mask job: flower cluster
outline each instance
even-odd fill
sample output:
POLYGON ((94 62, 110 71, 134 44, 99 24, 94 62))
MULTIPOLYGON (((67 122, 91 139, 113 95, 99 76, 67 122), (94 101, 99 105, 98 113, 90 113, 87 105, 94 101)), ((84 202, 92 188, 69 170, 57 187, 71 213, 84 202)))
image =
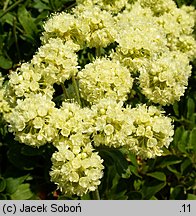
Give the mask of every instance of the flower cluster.
POLYGON ((182 95, 183 95, 187 85, 188 79, 191 73, 191 67, 188 60, 187 56, 182 53, 178 52, 166 52, 160 57, 155 61, 148 61, 145 66, 140 68, 140 74, 139 78, 140 86, 144 95, 149 99, 155 103, 158 103, 162 105, 173 104, 176 100, 178 101, 182 95))
MULTIPOLYGON (((58 131, 57 135, 54 140, 53 143, 55 146, 58 145, 59 141, 62 140, 72 137, 73 140, 74 136, 76 141, 77 137, 76 134, 80 133, 82 134, 86 134, 87 136, 91 136, 90 135, 94 129, 92 127, 93 123, 92 114, 92 110, 88 108, 81 108, 78 104, 74 103, 63 102, 62 107, 61 105, 60 109, 56 109, 54 114, 51 117, 51 121, 54 122, 54 128, 58 131)), ((80 137, 78 137, 78 141, 76 142, 80 143, 80 137)))
POLYGON ((144 104, 132 109, 128 108, 125 111, 127 118, 131 118, 134 128, 130 134, 127 138, 126 145, 130 151, 132 151, 143 158, 153 158, 156 156, 161 156, 163 152, 163 147, 167 148, 172 140, 172 135, 173 137, 174 132, 172 124, 172 120, 170 118, 163 115, 164 112, 160 110, 154 106, 150 106, 148 107, 144 104))
POLYGON ((98 5, 101 9, 109 11, 115 14, 122 10, 128 3, 128 0, 77 0, 77 3, 82 4, 86 5, 85 6, 89 5, 94 6, 94 5, 98 5))
POLYGON ((174 133, 172 124, 172 120, 168 117, 164 116, 164 112, 154 106, 139 105, 138 107, 132 108, 128 106, 124 108, 121 103, 117 103, 116 101, 107 99, 101 99, 100 102, 92 106, 91 108, 93 112, 94 126, 94 131, 92 131, 92 137, 94 146, 99 146, 103 145, 114 148, 123 147, 127 148, 134 153, 139 156, 143 158, 153 158, 162 155, 163 147, 167 148, 172 140, 172 137, 174 133))
POLYGON ((1 73, 0 74, 0 116, 5 114, 6 113, 10 111, 10 107, 9 104, 5 99, 5 88, 3 84, 4 80, 4 79, 1 73))
POLYGON ((77 62, 77 56, 75 52, 79 50, 79 45, 75 44, 71 40, 64 43, 64 41, 59 38, 53 39, 55 38, 50 38, 52 39, 49 39, 48 43, 40 47, 37 53, 33 58, 31 62, 34 66, 38 67, 41 72, 44 81, 48 84, 52 84, 57 83, 57 84, 64 83, 64 81, 69 79, 73 76, 75 76, 78 70, 77 67, 78 63, 77 62))
POLYGON ((45 31, 42 36, 42 40, 45 44, 51 38, 60 38, 66 41, 71 39, 75 43, 79 45, 82 50, 85 47, 107 47, 111 43, 115 41, 116 32, 114 28, 115 21, 110 13, 104 10, 101 10, 99 7, 91 5, 85 6, 81 4, 73 10, 74 15, 65 13, 60 14, 53 17, 46 22, 44 27, 45 31))
POLYGON ((183 7, 181 8, 175 8, 169 12, 168 13, 164 13, 163 15, 156 18, 156 23, 162 28, 166 35, 167 41, 167 48, 168 46, 170 51, 179 51, 186 54, 190 59, 196 58, 195 57, 196 51, 196 46, 195 39, 193 33, 195 24, 195 20, 196 12, 193 7, 183 7))
POLYGON ((89 102, 91 103, 95 103, 104 98, 112 98, 118 101, 124 101, 127 99, 127 95, 130 91, 132 87, 133 81, 133 79, 131 78, 129 70, 125 67, 122 66, 119 62, 115 62, 108 59, 97 59, 92 63, 86 65, 85 68, 78 73, 79 81, 79 85, 81 93, 81 96, 89 102))
POLYGON ((130 134, 133 129, 133 126, 132 121, 129 122, 126 115, 124 113, 124 109, 122 106, 122 102, 118 104, 115 100, 111 99, 102 99, 96 104, 91 107, 93 113, 94 127, 95 129, 93 133, 93 142, 95 146, 106 145, 104 146, 112 147, 116 148, 121 147, 125 144, 125 140, 129 134, 130 134))
POLYGON ((81 134, 78 134, 79 138, 79 142, 75 142, 74 139, 64 139, 64 141, 61 141, 57 147, 58 151, 55 152, 52 156, 52 171, 50 172, 51 180, 57 184, 59 189, 64 193, 68 195, 76 194, 79 196, 81 196, 89 191, 95 191, 97 187, 100 183, 100 179, 102 178, 103 174, 103 167, 102 163, 103 161, 97 153, 93 151, 90 140, 81 134))
POLYGON ((14 133, 16 140, 31 146, 38 147, 52 141, 56 135, 56 131, 51 120, 51 116, 52 116, 55 109, 55 104, 51 100, 44 96, 37 94, 33 94, 23 100, 17 100, 17 105, 7 117, 6 119, 9 124, 9 130, 14 133))
MULTIPOLYGON (((42 70, 36 65, 29 63, 23 63, 17 70, 10 73, 9 78, 9 89, 15 96, 14 98, 14 95, 12 100, 13 100, 12 104, 18 98, 22 98, 27 97, 31 94, 39 94, 46 95, 50 98, 52 98, 52 95, 54 91, 53 87, 43 79, 42 74, 42 70)), ((10 95, 11 97, 11 92, 10 95)))
POLYGON ((33 147, 39 147, 48 143, 53 144, 56 149, 52 156, 52 165, 50 173, 51 181, 55 183, 62 193, 81 196, 90 191, 95 191, 100 183, 103 176, 103 161, 96 151, 103 147, 114 148, 125 148, 142 158, 147 159, 162 155, 164 148, 168 148, 174 133, 172 119, 167 116, 163 109, 153 106, 147 106, 146 102, 163 106, 172 104, 180 99, 186 88, 191 71, 190 61, 194 59, 196 52, 196 42, 193 35, 196 13, 194 8, 186 6, 178 8, 172 0, 151 0, 147 1, 141 0, 87 0, 83 1, 77 0, 77 5, 69 12, 56 13, 45 22, 43 34, 41 38, 42 44, 35 54, 30 62, 22 63, 15 71, 11 71, 8 76, 9 80, 5 83, 0 75, 0 113, 8 125, 9 131, 13 133, 17 141, 33 147))
MULTIPOLYGON (((116 26, 118 33, 116 40, 118 44, 116 51, 115 56, 122 58, 125 58, 126 62, 128 57, 131 60, 137 58, 152 58, 156 55, 158 55, 166 50, 167 50, 166 44, 167 44, 165 33, 157 23, 152 14, 152 11, 148 8, 142 8, 139 3, 135 3, 132 7, 130 11, 128 10, 123 11, 123 13, 119 13, 116 19, 116 26)), ((126 67, 128 65, 125 63, 126 67)))
POLYGON ((172 0, 149 0, 147 1, 143 0, 139 0, 141 6, 145 8, 146 7, 151 9, 155 16, 159 16, 164 14, 165 13, 169 13, 173 10, 176 9, 176 5, 174 1, 172 0))

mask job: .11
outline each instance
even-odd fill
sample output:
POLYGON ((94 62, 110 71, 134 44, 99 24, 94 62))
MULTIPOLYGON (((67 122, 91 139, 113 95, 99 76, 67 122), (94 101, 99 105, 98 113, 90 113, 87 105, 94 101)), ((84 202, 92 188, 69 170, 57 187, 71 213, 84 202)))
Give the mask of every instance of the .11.
POLYGON ((190 212, 191 208, 191 205, 189 203, 188 205, 184 204, 181 206, 183 210, 179 211, 182 212, 186 213, 184 212, 190 212))

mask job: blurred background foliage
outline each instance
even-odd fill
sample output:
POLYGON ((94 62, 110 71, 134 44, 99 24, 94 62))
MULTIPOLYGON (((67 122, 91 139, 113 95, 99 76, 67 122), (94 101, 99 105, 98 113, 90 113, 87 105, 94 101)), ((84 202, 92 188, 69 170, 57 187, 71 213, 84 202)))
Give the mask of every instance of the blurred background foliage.
MULTIPOLYGON (((101 199, 131 199, 135 200, 146 199, 159 199, 163 200, 172 199, 196 199, 196 114, 195 110, 196 94, 196 62, 192 62, 193 72, 189 81, 189 85, 184 96, 180 102, 176 103, 172 106, 166 107, 167 114, 174 119, 175 131, 174 139, 169 148, 165 150, 164 155, 155 159, 146 160, 142 160, 124 149, 114 150, 103 148, 99 150, 100 155, 104 160, 105 169, 103 178, 99 190, 101 199)), ((3 121, 0 118, 0 199, 78 199, 78 197, 67 197, 60 194, 56 189, 54 184, 50 182, 49 173, 51 165, 50 158, 55 149, 50 144, 37 149, 16 142, 11 134, 6 133, 6 128, 3 121)), ((40 45, 40 39, 43 29, 42 27, 44 22, 51 14, 69 9, 76 4, 74 0, 0 0, 0 70, 5 77, 10 71, 16 69, 20 62, 29 61, 40 45)), ((182 4, 193 5, 196 7, 196 0, 175 0, 179 8, 182 4)), ((94 199, 93 194, 89 193, 80 199, 94 199)))

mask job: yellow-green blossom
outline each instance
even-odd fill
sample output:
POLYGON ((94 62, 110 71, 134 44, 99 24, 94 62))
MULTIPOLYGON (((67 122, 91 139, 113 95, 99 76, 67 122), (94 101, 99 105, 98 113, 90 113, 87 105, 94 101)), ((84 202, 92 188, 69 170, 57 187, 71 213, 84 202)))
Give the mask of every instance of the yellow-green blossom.
POLYGON ((155 61, 148 61, 140 70, 139 81, 142 93, 149 99, 155 103, 158 103, 162 105, 167 105, 172 104, 176 101, 180 100, 180 98, 183 94, 188 84, 188 79, 191 74, 191 67, 189 64, 189 60, 185 54, 178 52, 167 52, 161 57, 155 61))
POLYGON ((116 101, 109 98, 107 98, 101 100, 96 104, 91 107, 92 110, 94 115, 93 117, 94 121, 94 125, 93 125, 95 129, 92 135, 93 142, 95 146, 106 145, 104 146, 112 147, 116 148, 121 147, 126 143, 127 136, 132 134, 132 133, 135 129, 133 125, 133 121, 129 118, 130 119, 127 119, 127 115, 124 114, 124 108, 122 107, 123 103, 117 103, 116 101))
POLYGON ((82 133, 80 136, 80 142, 76 143, 71 139, 65 138, 57 147, 58 151, 55 152, 52 156, 52 171, 50 172, 51 180, 57 185, 61 192, 67 195, 72 195, 77 194, 75 195, 81 196, 91 191, 95 191, 100 183, 100 180, 103 176, 103 167, 102 163, 103 161, 100 157, 97 152, 94 152, 90 142, 90 140, 83 139, 82 133))
MULTIPOLYGON (((80 47, 71 41, 64 42, 59 38, 56 39, 52 38, 50 39, 49 39, 48 43, 44 45, 39 48, 37 53, 33 57, 31 63, 37 67, 41 73, 40 75, 46 83, 51 84, 58 83, 56 84, 64 83, 64 81, 69 79, 73 76, 75 76, 78 70, 77 67, 77 55, 75 52, 79 50, 80 47)), ((35 71, 36 73, 36 68, 35 71)))
POLYGON ((55 137, 57 135, 57 131, 50 119, 54 112, 56 108, 54 102, 53 102, 45 96, 37 94, 32 94, 28 97, 23 100, 17 100, 17 105, 12 111, 6 119, 9 124, 9 131, 14 133, 15 139, 22 143, 35 147, 38 147, 52 141, 55 137))
MULTIPOLYGON (((52 116, 51 117, 51 122, 53 122, 54 127, 58 130, 58 134, 55 138, 53 142, 55 146, 65 138, 67 138, 71 136, 74 137, 73 135, 80 133, 84 135, 88 138, 94 130, 92 126, 94 121, 92 117, 93 115, 92 110, 86 107, 87 108, 82 108, 77 104, 75 103, 63 102, 62 106, 60 109, 56 109, 52 116)), ((79 143, 81 142, 79 136, 78 138, 75 136, 75 140, 76 142, 76 137, 79 143)))
POLYGON ((156 16, 159 16, 176 8, 176 5, 174 1, 172 0, 147 0, 149 1, 143 0, 138 0, 141 6, 143 7, 147 7, 151 9, 156 16))
POLYGON ((75 43, 79 45, 81 49, 85 47, 105 47, 114 41, 114 39, 116 32, 114 29, 114 20, 109 12, 103 11, 98 7, 94 6, 90 6, 78 5, 73 11, 74 15, 65 13, 56 14, 52 17, 45 23, 44 28, 45 32, 43 33, 42 40, 46 44, 50 38, 60 38, 64 41, 71 40, 75 43))
POLYGON ((191 60, 192 59, 195 58, 196 51, 196 42, 194 37, 193 34, 195 23, 196 11, 192 12, 192 7, 182 7, 182 9, 180 8, 176 8, 167 13, 164 14, 156 19, 155 19, 158 25, 163 28, 163 29, 166 34, 167 42, 167 47, 172 51, 178 50, 182 52, 187 54, 191 60))
POLYGON ((104 59, 97 59, 93 62, 86 65, 84 69, 78 73, 79 81, 79 86, 81 94, 81 96, 89 102, 92 103, 97 103, 100 99, 107 98, 112 98, 118 101, 124 101, 127 99, 127 95, 130 91, 132 87, 133 81, 127 68, 122 66, 119 62, 112 61, 108 59, 102 58, 104 59))
POLYGON ((161 156, 163 153, 163 147, 168 147, 172 140, 172 137, 174 133, 172 122, 171 118, 164 116, 164 112, 159 110, 156 106, 151 106, 147 107, 144 103, 144 105, 140 105, 135 108, 128 108, 124 111, 127 116, 127 119, 132 119, 135 129, 130 136, 127 136, 126 142, 125 146, 131 151, 136 153, 136 154, 143 158, 153 158, 157 156, 161 156))
POLYGON ((1 73, 0 71, 0 117, 2 113, 3 116, 4 114, 5 116, 5 114, 10 112, 10 107, 8 102, 5 98, 6 87, 4 87, 3 82, 4 82, 4 78, 1 73))
POLYGON ((109 11, 113 13, 117 13, 123 9, 128 4, 128 0, 77 0, 76 2, 79 4, 84 4, 86 6, 92 5, 90 6, 96 5, 100 7, 101 9, 109 11))
POLYGON ((158 25, 153 17, 152 11, 148 8, 143 8, 136 2, 132 7, 130 11, 126 9, 124 12, 119 14, 116 18, 117 20, 117 24, 116 28, 118 32, 116 39, 116 42, 119 42, 115 52, 112 53, 112 58, 117 59, 121 62, 133 72, 138 69, 138 62, 144 59, 151 59, 156 57, 162 53, 168 50, 167 45, 166 35, 162 28, 158 25))
MULTIPOLYGON (((42 75, 42 71, 40 67, 38 65, 30 63, 22 63, 21 66, 14 71, 10 73, 9 78, 8 90, 9 92, 7 97, 11 96, 13 93, 16 97, 17 98, 28 97, 28 95, 32 93, 34 94, 38 94, 40 93, 44 95, 47 95, 47 97, 52 98, 52 94, 54 93, 54 90, 51 84, 46 82, 43 78, 42 75)), ((11 101, 10 101, 10 102, 14 103, 11 101)))
POLYGON ((42 42, 45 44, 47 43, 49 39, 54 38, 59 38, 63 40, 63 41, 67 41, 72 40, 76 43, 81 44, 84 39, 81 34, 80 31, 80 29, 77 29, 76 19, 74 15, 63 12, 58 14, 53 14, 46 22, 44 25, 44 30, 43 35, 41 38, 42 42))
POLYGON ((78 5, 73 11, 74 13, 77 17, 77 23, 78 27, 83 35, 85 35, 85 40, 86 46, 91 48, 93 47, 97 48, 102 47, 104 48, 115 41, 116 33, 116 31, 114 27, 115 25, 115 21, 110 13, 104 10, 102 10, 98 7, 94 5, 90 6, 78 5))

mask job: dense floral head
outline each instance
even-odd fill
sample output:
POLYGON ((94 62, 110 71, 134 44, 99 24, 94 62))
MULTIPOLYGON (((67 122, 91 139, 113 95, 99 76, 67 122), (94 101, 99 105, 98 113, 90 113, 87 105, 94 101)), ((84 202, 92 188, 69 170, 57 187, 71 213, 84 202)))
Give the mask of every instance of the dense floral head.
POLYGON ((57 147, 58 151, 55 152, 52 156, 52 170, 50 173, 51 179, 58 187, 61 191, 67 195, 72 195, 77 194, 75 195, 81 196, 85 194, 90 191, 95 191, 100 183, 100 180, 103 176, 103 164, 102 166, 103 161, 100 157, 97 152, 94 152, 92 147, 90 141, 81 135, 83 134, 77 135, 80 136, 80 141, 78 144, 71 139, 64 139, 57 147))
POLYGON ((114 26, 115 22, 112 16, 109 12, 102 10, 99 7, 90 5, 86 6, 82 5, 78 5, 73 11, 74 15, 65 13, 57 14, 55 15, 46 22, 44 27, 45 31, 43 34, 42 39, 43 43, 47 43, 50 38, 60 38, 65 41, 69 40, 73 40, 73 42, 79 45, 81 49, 88 47, 92 48, 93 47, 106 47, 110 44, 115 41, 115 37, 116 33, 114 26))
POLYGON ((100 99, 107 98, 112 98, 118 101, 125 101, 127 98, 127 96, 131 89, 132 88, 133 80, 130 75, 130 74, 129 70, 125 67, 124 67, 118 62, 112 61, 108 59, 102 58, 104 59, 96 59, 94 62, 87 64, 83 70, 79 72, 78 76, 79 80, 79 84, 81 95, 84 99, 91 103, 97 103, 100 99))
POLYGON ((109 11, 115 14, 119 12, 124 8, 125 8, 129 1, 130 0, 79 0, 75 1, 79 4, 82 4, 86 6, 89 5, 93 6, 96 5, 100 7, 101 9, 109 11))
POLYGON ((141 66, 139 80, 142 93, 150 100, 154 102, 154 103, 158 103, 162 105, 167 105, 172 104, 176 101, 178 101, 183 94, 188 84, 188 79, 191 74, 191 67, 188 60, 187 56, 182 53, 178 52, 168 52, 155 61, 150 61, 146 62, 142 68, 141 66))
POLYGON ((55 104, 51 100, 44 96, 38 94, 36 95, 33 94, 23 100, 17 100, 17 105, 12 111, 6 119, 9 124, 9 130, 14 133, 16 140, 22 143, 29 145, 33 147, 38 147, 52 141, 55 137, 57 132, 54 127, 53 122, 51 122, 51 117, 55 109, 55 104))
POLYGON ((132 121, 127 121, 127 117, 124 113, 124 108, 122 107, 122 103, 118 103, 114 100, 112 99, 106 98, 101 100, 96 104, 91 107, 91 108, 93 112, 94 125, 93 125, 95 129, 92 135, 93 142, 95 146, 105 145, 106 146, 115 148, 122 147, 125 143, 124 139, 125 140, 128 134, 130 134, 133 128, 132 127, 132 121))
POLYGON ((31 93, 36 94, 48 95, 47 96, 47 97, 52 98, 52 96, 54 92, 53 86, 45 81, 42 76, 42 70, 36 65, 29 63, 23 63, 17 70, 10 73, 9 78, 8 88, 9 93, 7 94, 13 94, 15 95, 15 99, 20 98, 28 97, 31 93))
POLYGON ((132 109, 128 108, 125 111, 127 118, 132 120, 135 130, 133 130, 131 135, 127 137, 125 146, 131 151, 136 153, 136 154, 143 158, 153 158, 157 156, 161 156, 163 152, 163 148, 165 147, 167 148, 171 142, 174 132, 171 118, 164 116, 164 112, 159 110, 157 107, 151 106, 148 107, 144 104, 132 109))
POLYGON ((0 74, 0 118, 2 114, 3 115, 4 115, 10 112, 10 108, 11 109, 8 102, 5 97, 6 91, 6 87, 3 85, 4 79, 1 73, 0 74))
MULTIPOLYGON (((37 53, 33 57, 32 61, 31 62, 34 66, 34 68, 38 68, 41 73, 42 79, 47 83, 51 85, 55 83, 60 84, 60 83, 64 83, 64 81, 69 79, 73 76, 75 76, 78 70, 77 68, 78 64, 77 60, 78 60, 76 52, 80 49, 79 45, 78 45, 74 43, 70 40, 65 42, 59 38, 53 39, 55 38, 50 38, 52 39, 49 39, 48 43, 44 45, 39 48, 37 53)), ((34 69, 35 71, 36 73, 36 69, 34 69)))

